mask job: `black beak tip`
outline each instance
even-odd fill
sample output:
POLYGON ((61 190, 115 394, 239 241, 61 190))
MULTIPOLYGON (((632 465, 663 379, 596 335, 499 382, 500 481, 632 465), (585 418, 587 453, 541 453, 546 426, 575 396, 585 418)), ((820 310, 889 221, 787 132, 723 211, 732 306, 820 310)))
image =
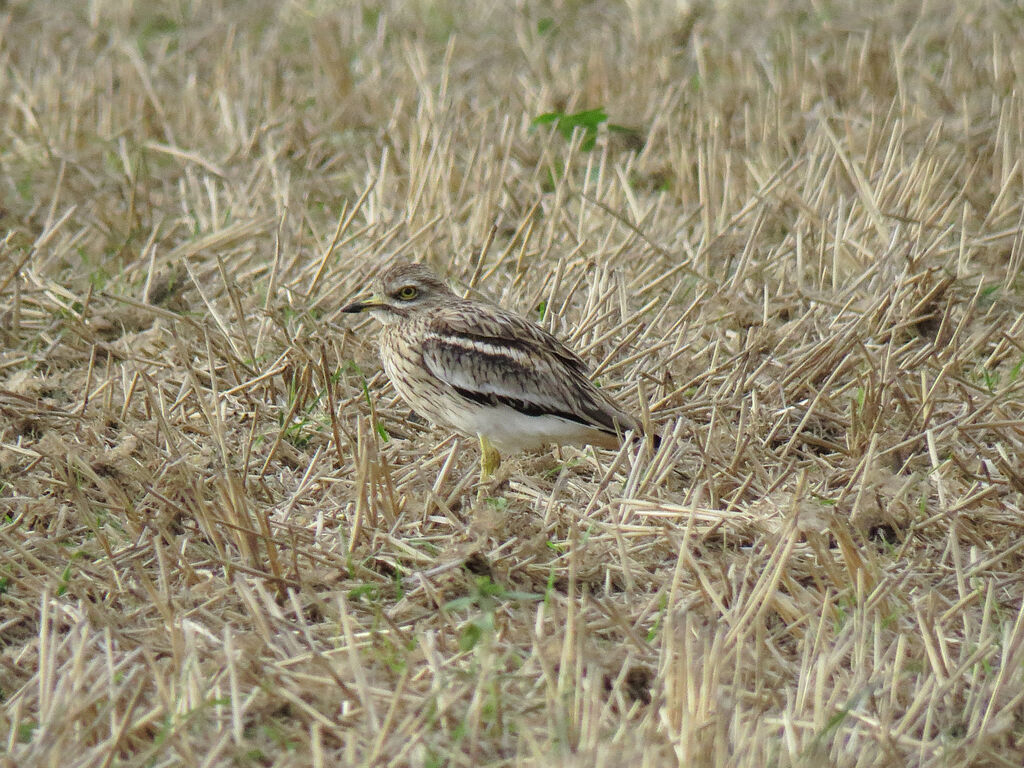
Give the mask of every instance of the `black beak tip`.
POLYGON ((353 302, 343 307, 340 311, 343 313, 359 313, 365 310, 367 306, 367 304, 363 302, 353 302))

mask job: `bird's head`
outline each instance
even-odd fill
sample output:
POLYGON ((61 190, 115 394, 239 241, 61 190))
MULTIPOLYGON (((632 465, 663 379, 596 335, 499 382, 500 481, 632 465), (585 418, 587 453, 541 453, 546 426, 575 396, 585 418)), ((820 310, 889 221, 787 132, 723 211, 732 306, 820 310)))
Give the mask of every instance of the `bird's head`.
POLYGON ((420 264, 401 262, 384 269, 374 280, 372 297, 354 302, 342 308, 341 312, 352 313, 370 312, 384 324, 393 323, 438 306, 452 299, 454 295, 447 285, 428 268, 420 264))

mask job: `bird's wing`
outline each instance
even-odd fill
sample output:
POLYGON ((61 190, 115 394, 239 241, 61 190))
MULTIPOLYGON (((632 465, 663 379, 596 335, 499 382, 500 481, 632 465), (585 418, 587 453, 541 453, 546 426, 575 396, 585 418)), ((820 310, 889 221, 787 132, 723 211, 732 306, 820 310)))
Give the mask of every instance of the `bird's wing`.
POLYGON ((589 381, 586 364, 553 336, 530 322, 496 307, 486 314, 465 312, 457 306, 435 312, 429 323, 423 345, 423 361, 433 375, 451 386, 463 396, 480 403, 507 405, 524 414, 558 416, 614 434, 636 427, 636 422, 621 411, 613 401, 589 381))
POLYGON ((496 305, 489 305, 487 313, 467 311, 458 306, 444 309, 435 316, 436 326, 468 339, 476 339, 529 350, 533 353, 552 357, 581 376, 589 376, 589 368, 585 362, 554 336, 536 324, 496 305))

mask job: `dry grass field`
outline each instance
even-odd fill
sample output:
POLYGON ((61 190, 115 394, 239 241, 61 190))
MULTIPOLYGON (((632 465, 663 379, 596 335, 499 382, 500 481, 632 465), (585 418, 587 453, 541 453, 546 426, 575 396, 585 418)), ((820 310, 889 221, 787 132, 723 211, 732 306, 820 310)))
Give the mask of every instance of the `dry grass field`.
POLYGON ((1024 103, 1024 11, 1013 2, 705 1, 172 2, 10 2, 0 10, 0 766, 537 766, 1016 766, 1024 764, 1024 103), (467 295, 485 296, 542 322, 594 365, 595 379, 663 438, 614 451, 566 447, 506 457, 507 483, 478 489, 476 440, 431 427, 399 401, 377 363, 375 322, 337 312, 389 258, 425 260, 467 295))

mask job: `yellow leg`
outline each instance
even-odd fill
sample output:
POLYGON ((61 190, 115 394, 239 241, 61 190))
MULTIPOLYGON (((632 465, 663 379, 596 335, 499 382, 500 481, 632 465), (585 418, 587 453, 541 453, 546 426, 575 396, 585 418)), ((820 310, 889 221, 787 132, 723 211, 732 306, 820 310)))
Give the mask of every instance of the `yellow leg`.
POLYGON ((479 437, 481 452, 481 481, 486 481, 490 480, 496 470, 500 467, 501 461, 499 453, 485 436, 481 434, 479 437))

